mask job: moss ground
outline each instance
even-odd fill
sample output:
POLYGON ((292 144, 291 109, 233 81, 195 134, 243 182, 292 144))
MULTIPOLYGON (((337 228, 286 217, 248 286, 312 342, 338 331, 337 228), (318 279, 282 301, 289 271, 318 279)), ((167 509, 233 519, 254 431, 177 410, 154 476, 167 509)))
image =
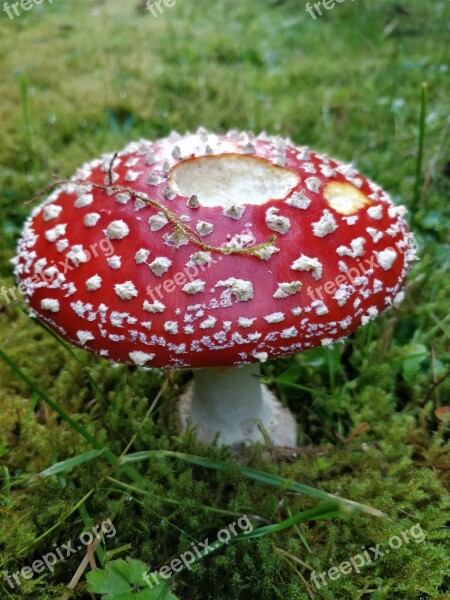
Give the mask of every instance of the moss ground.
MULTIPOLYGON (((449 3, 438 1, 346 0, 313 21, 301 0, 179 0, 157 18, 132 1, 46 0, 11 20, 0 10, 0 226, 0 286, 13 287, 10 259, 30 205, 25 205, 54 175, 69 176, 81 162, 140 137, 153 138, 202 126, 219 131, 235 128, 278 133, 351 162, 411 209, 411 226, 420 245, 420 259, 409 274, 404 304, 351 336, 343 346, 310 351, 265 365, 264 374, 300 421, 300 447, 297 458, 256 448, 239 458, 246 464, 384 510, 390 520, 353 512, 336 519, 310 522, 255 540, 230 544, 175 577, 170 583, 180 600, 449 599, 449 421, 438 417, 450 403, 449 342, 450 279, 448 275, 449 189, 448 42, 449 3), (388 539, 420 523, 426 539, 408 543, 360 569, 316 589, 309 578, 312 571, 321 573, 372 546, 388 547, 388 539), (428 98, 420 194, 415 193, 421 83, 427 82, 428 98)), ((36 388, 30 388, 4 361, 0 361, 0 571, 14 572, 81 533, 90 518, 97 521, 113 516, 117 533, 106 546, 120 558, 134 557, 157 569, 189 548, 191 541, 212 537, 235 518, 223 511, 257 516, 272 524, 318 503, 310 498, 249 480, 232 467, 219 473, 172 458, 146 460, 133 465, 140 474, 139 491, 123 488, 119 482, 133 483, 103 455, 55 477, 35 478, 36 474, 55 463, 91 450, 84 438, 42 401, 36 388)), ((191 432, 180 434, 173 423, 173 402, 189 376, 117 366, 77 350, 73 356, 54 338, 3 297, 0 301, 0 347, 31 381, 116 455, 126 451, 169 450, 235 462, 228 449, 199 446, 191 432), (146 419, 149 404, 159 392, 156 407, 146 419)), ((66 589, 83 556, 68 559, 13 590, 0 578, 1 599, 91 598, 82 580, 73 593, 66 589)))

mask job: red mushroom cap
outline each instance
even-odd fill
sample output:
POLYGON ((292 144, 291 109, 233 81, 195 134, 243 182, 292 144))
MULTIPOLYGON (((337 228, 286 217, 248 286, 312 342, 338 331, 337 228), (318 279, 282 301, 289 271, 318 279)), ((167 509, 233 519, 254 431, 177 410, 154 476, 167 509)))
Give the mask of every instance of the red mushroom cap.
POLYGON ((69 342, 115 361, 170 368, 240 365, 339 341, 401 299, 400 288, 415 253, 403 215, 406 209, 392 205, 389 195, 350 166, 280 138, 232 132, 219 137, 200 129, 195 135, 174 135, 156 142, 136 141, 115 155, 107 155, 81 167, 70 181, 60 185, 32 214, 24 226, 16 261, 16 276, 34 312, 69 342))

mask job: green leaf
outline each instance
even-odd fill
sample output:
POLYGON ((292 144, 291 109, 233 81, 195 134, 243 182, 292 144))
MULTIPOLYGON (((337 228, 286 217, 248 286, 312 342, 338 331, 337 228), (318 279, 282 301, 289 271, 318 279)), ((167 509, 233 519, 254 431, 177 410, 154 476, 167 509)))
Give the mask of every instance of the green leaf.
POLYGON ((149 573, 149 568, 143 562, 129 558, 126 560, 120 559, 109 562, 103 570, 97 569, 88 573, 87 578, 89 584, 88 591, 92 593, 101 594, 105 600, 179 600, 176 596, 171 593, 167 583, 161 581, 156 587, 151 588, 145 581, 144 576, 149 573))
POLYGON ((429 357, 429 352, 425 345, 421 344, 410 344, 404 348, 402 353, 403 355, 402 372, 405 379, 411 385, 415 377, 420 370, 422 361, 423 361, 429 357))
POLYGON ((127 563, 123 560, 118 560, 107 564, 105 570, 100 570, 98 569, 88 573, 87 578, 90 584, 88 589, 91 592, 113 597, 116 595, 130 592, 130 583, 127 578, 127 563))

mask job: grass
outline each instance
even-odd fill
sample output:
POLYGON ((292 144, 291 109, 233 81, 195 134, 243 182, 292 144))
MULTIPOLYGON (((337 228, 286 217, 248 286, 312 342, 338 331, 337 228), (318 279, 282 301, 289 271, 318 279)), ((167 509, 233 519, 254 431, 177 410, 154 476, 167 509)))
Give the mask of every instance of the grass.
MULTIPOLYGON (((0 150, 0 287, 13 288, 10 260, 30 205, 24 204, 56 175, 67 178, 84 161, 140 137, 153 138, 203 125, 212 130, 249 129, 290 136, 293 140, 351 162, 410 208, 410 224, 420 245, 420 258, 408 277, 404 304, 352 335, 343 345, 313 350, 266 364, 263 377, 294 412, 300 425, 299 450, 293 452, 255 447, 236 458, 227 448, 199 446, 192 432, 178 432, 173 415, 176 398, 190 375, 116 365, 65 346, 15 304, 0 296, 0 510, 0 572, 14 573, 69 540, 76 540, 90 523, 112 518, 118 534, 95 549, 96 565, 108 567, 96 576, 95 598, 101 598, 115 577, 127 569, 128 584, 144 562, 153 571, 189 549, 193 540, 215 539, 217 532, 245 513, 253 520, 254 536, 223 546, 160 586, 167 598, 186 600, 310 599, 409 600, 442 599, 449 596, 448 547, 449 420, 442 416, 450 402, 448 235, 449 151, 447 26, 450 10, 447 2, 347 0, 313 21, 300 0, 217 0, 179 1, 156 19, 132 1, 55 0, 37 5, 13 20, 0 12, 0 120, 3 134, 0 150), (386 550, 390 538, 420 523, 425 540, 405 542, 390 554, 316 589, 310 578, 377 544, 386 550), (370 510, 347 510, 349 500, 370 510)), ((11 599, 91 598, 84 575, 68 590, 85 552, 11 589, 0 574, 0 597, 11 599)))

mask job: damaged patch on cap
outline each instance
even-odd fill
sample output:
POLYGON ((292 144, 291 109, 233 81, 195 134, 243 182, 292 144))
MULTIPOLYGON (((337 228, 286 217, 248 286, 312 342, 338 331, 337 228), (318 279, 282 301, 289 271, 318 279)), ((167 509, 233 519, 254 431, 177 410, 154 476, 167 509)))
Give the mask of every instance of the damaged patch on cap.
POLYGON ((285 198, 299 182, 299 175, 293 171, 272 164, 269 160, 241 154, 228 154, 221 156, 206 156, 179 163, 172 171, 170 179, 171 185, 179 195, 188 198, 195 194, 201 207, 220 207, 227 209, 240 204, 240 199, 245 199, 245 203, 249 205, 261 205, 270 200, 285 198))
POLYGON ((337 212, 343 215, 353 215, 366 206, 371 204, 371 200, 364 195, 361 191, 354 186, 348 183, 333 181, 326 184, 323 193, 328 206, 337 212))

